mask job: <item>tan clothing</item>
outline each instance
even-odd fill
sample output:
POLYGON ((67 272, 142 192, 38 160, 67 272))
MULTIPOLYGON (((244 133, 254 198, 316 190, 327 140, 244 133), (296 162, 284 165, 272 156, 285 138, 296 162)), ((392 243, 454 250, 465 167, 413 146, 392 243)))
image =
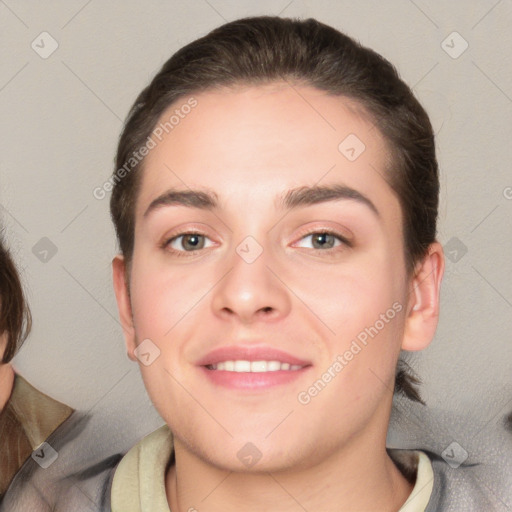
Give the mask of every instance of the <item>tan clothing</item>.
MULTIPOLYGON (((165 489, 165 476, 167 465, 173 451, 172 434, 167 426, 163 426, 145 438, 128 452, 121 461, 115 473, 112 485, 111 500, 112 512, 170 512, 165 489)), ((432 492, 434 476, 431 463, 427 455, 420 451, 408 452, 411 456, 407 458, 416 465, 416 478, 413 490, 408 500, 401 508, 399 512, 425 512, 432 492)), ((404 464, 405 458, 401 457, 404 464)))
POLYGON ((42 393, 29 384, 23 377, 16 375, 11 395, 5 406, 0 413, 0 497, 4 494, 14 476, 34 450, 60 425, 70 416, 73 411, 70 407, 55 400, 42 393))

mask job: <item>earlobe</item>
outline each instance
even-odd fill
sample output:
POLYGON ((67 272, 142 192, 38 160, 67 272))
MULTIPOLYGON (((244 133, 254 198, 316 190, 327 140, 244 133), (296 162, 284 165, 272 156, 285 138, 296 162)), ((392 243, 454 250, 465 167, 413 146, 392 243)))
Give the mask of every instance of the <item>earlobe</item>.
POLYGON ((121 323, 123 330, 128 357, 135 361, 136 359, 134 352, 136 345, 135 332, 133 322, 131 303, 129 293, 129 288, 127 280, 126 263, 123 255, 118 255, 112 260, 113 281, 114 289, 121 323))
POLYGON ((402 346, 402 350, 417 351, 426 348, 433 339, 438 323, 439 314, 441 281, 444 273, 444 255, 442 246, 436 241, 430 247, 424 259, 417 264, 414 275, 410 284, 408 302, 406 313, 404 335, 402 346))

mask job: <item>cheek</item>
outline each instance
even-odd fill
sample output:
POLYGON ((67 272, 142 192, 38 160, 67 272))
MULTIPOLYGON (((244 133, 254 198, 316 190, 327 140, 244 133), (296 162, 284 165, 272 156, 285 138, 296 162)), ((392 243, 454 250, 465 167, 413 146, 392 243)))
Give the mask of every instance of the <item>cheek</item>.
POLYGON ((406 309, 403 305, 405 287, 402 281, 400 266, 395 263, 393 255, 382 250, 381 254, 369 254, 365 257, 356 258, 348 264, 319 269, 314 273, 297 272, 294 277, 294 287, 314 315, 328 327, 336 339, 345 341, 354 337, 366 328, 378 323, 378 327, 382 327, 381 316, 384 315, 385 325, 392 324, 396 327, 395 317, 398 309, 406 309))
POLYGON ((369 294, 360 287, 357 293, 351 293, 352 301, 347 301, 344 308, 333 312, 337 317, 337 323, 332 319, 336 335, 329 337, 326 341, 326 346, 329 356, 320 363, 307 388, 303 389, 299 400, 301 404, 308 403, 304 410, 312 415, 316 415, 321 425, 328 424, 333 437, 345 429, 359 429, 368 422, 377 409, 389 401, 403 334, 404 316, 403 309, 400 301, 384 300, 373 287, 374 294, 369 294))
POLYGON ((179 268, 171 268, 157 258, 148 259, 144 265, 139 264, 139 272, 132 274, 131 289, 131 301, 137 337, 146 337, 162 340, 172 336, 173 332, 180 322, 191 313, 207 291, 209 281, 206 271, 197 272, 185 271, 179 268))
POLYGON ((204 306, 202 299, 207 295, 209 283, 207 272, 191 272, 176 268, 172 269, 158 258, 140 255, 134 262, 131 280, 131 300, 137 345, 149 339, 156 348, 152 349, 157 356, 150 365, 139 364, 142 376, 147 391, 159 413, 168 423, 172 420, 169 410, 190 405, 188 396, 179 383, 189 381, 187 360, 183 354, 197 327, 196 315, 204 306))
POLYGON ((317 377, 323 379, 322 375, 329 371, 336 376, 332 381, 336 382, 332 387, 332 399, 344 401, 348 405, 360 401, 368 405, 376 397, 386 392, 386 388, 391 386, 403 336, 405 304, 405 289, 400 261, 395 259, 392 252, 382 251, 377 254, 373 253, 366 258, 359 259, 357 264, 333 269, 331 273, 321 278, 322 286, 310 279, 302 281, 305 301, 331 331, 326 340, 326 355, 319 366, 317 377))

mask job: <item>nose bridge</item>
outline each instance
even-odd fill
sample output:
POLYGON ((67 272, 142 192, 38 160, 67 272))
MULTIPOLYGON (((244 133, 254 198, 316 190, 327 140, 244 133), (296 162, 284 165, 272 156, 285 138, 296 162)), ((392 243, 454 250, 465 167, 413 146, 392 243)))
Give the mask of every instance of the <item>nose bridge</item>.
POLYGON ((284 285, 275 277, 270 269, 276 265, 273 251, 259 243, 254 237, 248 236, 234 248, 229 261, 230 270, 215 289, 212 304, 216 314, 238 317, 240 321, 249 322, 262 317, 275 319, 289 313, 290 306, 290 298, 284 285))

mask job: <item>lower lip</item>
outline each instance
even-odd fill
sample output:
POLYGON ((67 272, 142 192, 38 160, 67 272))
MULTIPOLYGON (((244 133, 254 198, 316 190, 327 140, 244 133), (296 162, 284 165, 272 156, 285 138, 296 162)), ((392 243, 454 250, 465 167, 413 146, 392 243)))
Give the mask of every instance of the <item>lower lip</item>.
POLYGON ((209 380, 217 385, 232 389, 251 390, 265 390, 273 387, 290 383, 302 377, 310 367, 306 366, 298 370, 282 370, 270 372, 235 372, 219 370, 210 370, 202 365, 201 369, 209 380))

